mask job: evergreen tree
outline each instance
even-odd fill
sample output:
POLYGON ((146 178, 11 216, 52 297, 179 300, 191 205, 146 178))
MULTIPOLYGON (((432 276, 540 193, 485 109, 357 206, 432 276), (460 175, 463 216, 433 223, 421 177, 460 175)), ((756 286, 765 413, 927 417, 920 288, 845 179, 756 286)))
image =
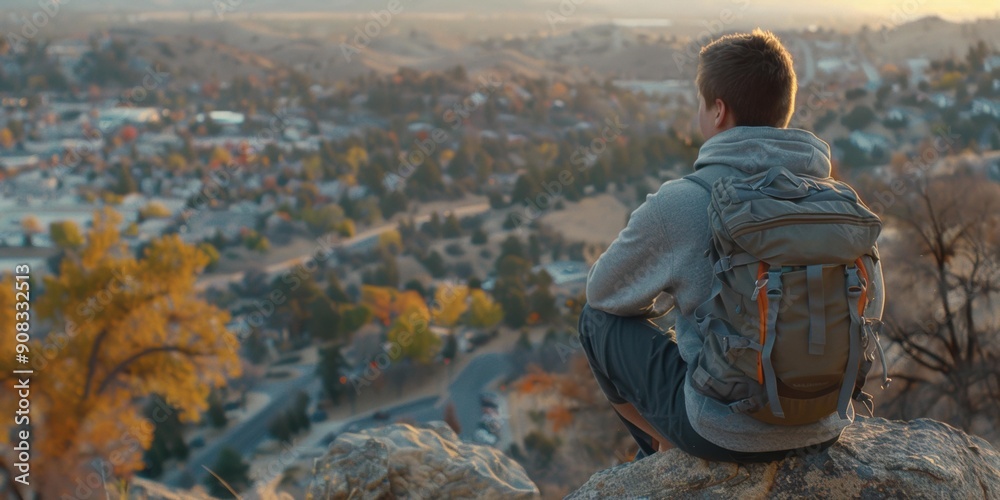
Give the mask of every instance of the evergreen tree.
POLYGON ((433 238, 440 238, 443 234, 443 226, 439 214, 434 211, 431 215, 429 220, 422 225, 421 231, 433 238))
POLYGON ((450 334, 446 336, 444 345, 441 352, 442 358, 448 361, 454 360, 458 352, 457 341, 454 334, 450 334))
POLYGON ((488 235, 482 228, 478 228, 473 231, 471 238, 471 243, 475 245, 482 245, 488 242, 488 235))
POLYGON ((212 391, 209 396, 208 420, 213 427, 219 429, 224 428, 228 421, 222 401, 218 391, 212 391))
POLYGON ((239 453, 231 448, 226 447, 221 451, 215 464, 211 469, 215 476, 210 475, 204 481, 210 494, 219 498, 231 498, 231 493, 220 480, 224 481, 229 487, 238 492, 250 485, 250 479, 248 474, 250 469, 249 465, 243 461, 239 453))
POLYGON ((323 388, 328 398, 335 404, 339 404, 341 396, 344 396, 349 388, 346 384, 346 377, 349 366, 340 351, 340 346, 335 346, 322 349, 320 352, 320 359, 316 369, 323 388))
POLYGON ((446 275, 447 271, 444 260, 440 254, 436 250, 432 250, 423 260, 422 262, 424 266, 433 278, 442 278, 446 275))
POLYGON ((453 211, 447 216, 442 229, 442 234, 444 238, 454 238, 462 236, 462 229, 459 221, 453 211))

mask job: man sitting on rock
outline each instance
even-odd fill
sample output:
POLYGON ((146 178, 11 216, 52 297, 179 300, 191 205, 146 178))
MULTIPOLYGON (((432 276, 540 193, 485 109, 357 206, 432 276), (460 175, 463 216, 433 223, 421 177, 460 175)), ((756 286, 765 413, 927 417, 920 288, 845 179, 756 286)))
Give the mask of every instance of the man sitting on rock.
POLYGON ((874 242, 881 225, 846 185, 831 179, 830 146, 808 131, 786 128, 793 112, 797 84, 791 56, 773 33, 757 31, 724 36, 701 49, 696 82, 699 93, 698 123, 705 140, 691 176, 666 182, 632 213, 627 225, 591 269, 587 284, 587 301, 579 323, 580 339, 597 382, 639 446, 638 459, 673 446, 707 460, 747 463, 776 461, 806 450, 817 453, 834 444, 854 418, 854 401, 870 406, 870 397, 860 390, 874 357, 883 298, 881 271, 874 242), (672 336, 655 327, 650 319, 664 312, 656 301, 661 292, 671 296, 677 313, 672 336), (715 230, 730 217, 762 236, 755 240, 715 230), (710 202, 738 203, 737 191, 756 198, 738 215, 714 205, 713 220, 709 216, 710 202), (773 221, 792 221, 766 227, 768 209, 803 211, 803 217, 775 216, 773 221), (744 247, 725 256, 719 239, 731 238, 744 247), (732 178, 753 180, 753 185, 720 186, 721 181, 732 178), (824 249, 861 248, 838 255, 817 257, 824 249), (816 210, 851 211, 859 215, 817 214, 816 210), (810 371, 814 365, 821 371, 796 378, 793 373, 810 371), (781 250, 763 258, 771 243, 781 250), (800 262, 782 257, 801 253, 800 262))

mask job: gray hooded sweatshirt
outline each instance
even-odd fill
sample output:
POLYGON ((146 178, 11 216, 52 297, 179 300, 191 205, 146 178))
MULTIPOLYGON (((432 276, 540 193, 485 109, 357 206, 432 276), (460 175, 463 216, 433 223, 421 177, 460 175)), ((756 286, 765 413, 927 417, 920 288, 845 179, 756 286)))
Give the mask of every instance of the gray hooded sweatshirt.
MULTIPOLYGON (((703 340, 693 320, 694 310, 709 297, 713 275, 710 262, 705 253, 710 244, 708 216, 709 193, 692 181, 679 179, 665 183, 632 213, 627 225, 590 270, 587 285, 587 301, 592 308, 621 316, 646 316, 654 312, 654 300, 662 292, 671 295, 678 310, 675 332, 681 357, 690 366, 696 362, 703 340)), ((731 168, 753 175, 774 166, 782 166, 795 173, 827 178, 831 171, 829 145, 805 130, 762 127, 736 127, 718 134, 703 143, 693 169, 734 173, 731 168)), ((688 381, 684 387, 687 412, 693 428, 703 437, 719 446, 733 451, 753 452, 800 448, 822 443, 839 435, 854 419, 853 408, 849 408, 847 420, 835 413, 817 423, 798 426, 778 426, 764 423, 743 414, 733 413, 722 403, 696 392, 688 381)), ((881 269, 877 265, 871 278, 874 296, 872 307, 881 316, 883 293, 881 269)))

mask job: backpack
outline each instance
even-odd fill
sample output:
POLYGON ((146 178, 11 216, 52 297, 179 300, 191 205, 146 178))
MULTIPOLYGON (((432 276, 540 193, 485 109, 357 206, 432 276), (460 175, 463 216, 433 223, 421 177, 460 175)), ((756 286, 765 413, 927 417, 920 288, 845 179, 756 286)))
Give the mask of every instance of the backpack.
POLYGON ((846 419, 851 398, 862 403, 872 413, 871 396, 861 391, 874 360, 876 346, 881 359, 884 389, 890 380, 879 336, 881 321, 866 317, 866 309, 873 300, 868 293, 869 275, 878 261, 876 242, 882 227, 881 219, 863 204, 854 190, 845 183, 833 179, 794 174, 779 166, 754 175, 735 174, 727 167, 720 177, 717 167, 707 167, 685 177, 710 192, 711 202, 708 208, 711 244, 706 254, 711 260, 714 274, 711 296, 695 310, 695 319, 704 343, 696 362, 689 366, 688 379, 695 390, 727 405, 730 410, 776 425, 801 425, 816 422, 836 412, 846 419), (716 177, 713 184, 701 176, 716 177))

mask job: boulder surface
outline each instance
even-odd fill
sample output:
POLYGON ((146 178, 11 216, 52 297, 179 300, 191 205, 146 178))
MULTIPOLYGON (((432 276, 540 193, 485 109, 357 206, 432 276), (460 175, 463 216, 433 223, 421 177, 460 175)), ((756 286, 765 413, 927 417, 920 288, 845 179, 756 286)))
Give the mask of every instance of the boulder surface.
POLYGON ((825 451, 794 453, 780 462, 744 465, 710 462, 694 457, 675 449, 596 473, 580 489, 569 495, 570 499, 620 498, 737 498, 742 499, 775 498, 925 498, 943 499, 1000 498, 1000 453, 984 440, 937 421, 922 419, 906 422, 872 418, 860 418, 845 430, 838 442, 825 451))
POLYGON ((316 460, 313 479, 307 491, 307 499, 382 498, 411 498, 415 499, 450 498, 537 498, 540 492, 519 464, 495 448, 463 442, 443 421, 419 426, 396 424, 338 436, 324 456, 316 460))

